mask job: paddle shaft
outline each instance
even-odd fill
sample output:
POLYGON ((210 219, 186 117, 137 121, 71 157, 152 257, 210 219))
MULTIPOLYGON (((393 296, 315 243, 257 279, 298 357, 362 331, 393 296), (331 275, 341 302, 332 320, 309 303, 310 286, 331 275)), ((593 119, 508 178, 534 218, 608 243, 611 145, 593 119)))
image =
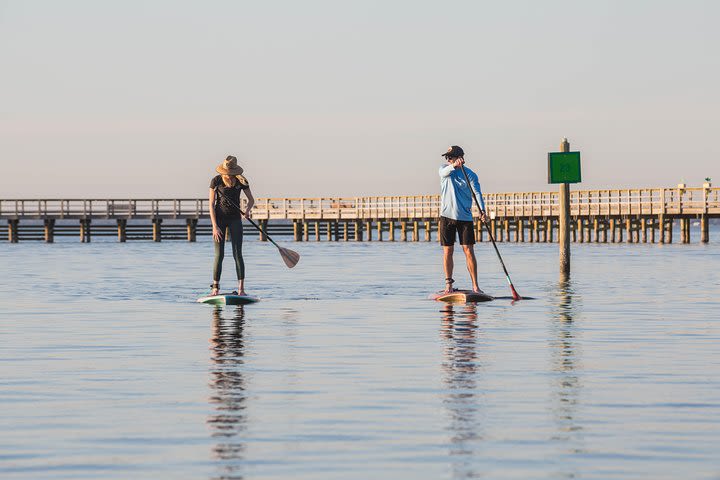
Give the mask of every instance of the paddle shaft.
MULTIPOLYGON (((279 249, 281 248, 266 232, 250 218, 246 217, 247 220, 259 231, 274 245, 279 249)), ((231 199, 225 195, 216 187, 215 191, 225 198, 229 203, 240 211, 244 216, 244 213, 240 207, 231 199)), ((212 205, 211 208, 215 208, 212 205)))
MULTIPOLYGON (((513 285, 508 272, 501 255, 497 246, 492 232, 490 228, 486 222, 480 219, 487 231, 490 238, 495 251, 498 257, 514 296, 516 295, 519 297, 513 285)), ((473 198, 480 212, 484 213, 475 193, 472 188, 470 180, 468 175, 462 164, 461 169, 466 179, 467 185, 471 192, 473 198)))

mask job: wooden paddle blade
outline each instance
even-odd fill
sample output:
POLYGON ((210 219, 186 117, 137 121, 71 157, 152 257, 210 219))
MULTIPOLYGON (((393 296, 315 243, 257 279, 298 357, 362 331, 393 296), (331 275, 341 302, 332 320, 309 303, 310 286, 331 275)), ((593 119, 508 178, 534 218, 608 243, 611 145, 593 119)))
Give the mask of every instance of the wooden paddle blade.
POLYGON ((284 262, 288 268, 292 268, 297 265, 300 259, 300 255, 296 252, 285 248, 280 247, 279 250, 281 256, 284 262))

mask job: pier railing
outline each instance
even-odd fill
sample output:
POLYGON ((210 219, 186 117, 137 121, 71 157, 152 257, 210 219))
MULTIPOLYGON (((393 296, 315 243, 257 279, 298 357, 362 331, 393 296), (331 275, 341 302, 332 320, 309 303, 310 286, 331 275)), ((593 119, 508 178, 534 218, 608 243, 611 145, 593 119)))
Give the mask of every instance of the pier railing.
MULTIPOLYGON (((205 218, 209 216, 208 199, 185 198, 178 199, 0 199, 0 219, 144 219, 151 218, 174 219, 205 218)), ((269 220, 347 220, 438 217, 440 213, 440 199, 437 194, 408 196, 335 197, 301 198, 259 198, 253 209, 253 218, 269 220)), ((571 192, 571 215, 583 216, 644 215, 720 215, 720 188, 702 188, 662 188, 579 190, 571 192)), ((486 209, 492 218, 525 217, 556 217, 559 213, 558 192, 485 193, 486 209)))

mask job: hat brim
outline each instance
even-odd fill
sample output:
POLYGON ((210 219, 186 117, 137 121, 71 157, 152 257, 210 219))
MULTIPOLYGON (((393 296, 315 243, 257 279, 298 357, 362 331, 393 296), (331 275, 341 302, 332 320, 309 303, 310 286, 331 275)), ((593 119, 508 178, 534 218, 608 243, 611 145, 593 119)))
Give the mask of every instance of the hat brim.
POLYGON ((221 174, 222 175, 241 175, 245 171, 240 167, 231 170, 225 168, 221 165, 216 168, 216 172, 221 174))

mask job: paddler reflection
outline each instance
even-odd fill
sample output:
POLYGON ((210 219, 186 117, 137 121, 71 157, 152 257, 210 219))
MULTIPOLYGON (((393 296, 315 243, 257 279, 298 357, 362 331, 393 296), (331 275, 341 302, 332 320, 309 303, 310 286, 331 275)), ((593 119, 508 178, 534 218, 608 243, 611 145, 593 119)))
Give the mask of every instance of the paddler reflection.
POLYGON ((212 335, 210 342, 211 359, 210 382, 211 391, 210 402, 214 411, 206 420, 217 443, 212 448, 213 457, 219 461, 220 478, 236 478, 242 467, 243 455, 245 448, 242 435, 247 426, 246 405, 247 401, 246 382, 242 369, 244 362, 244 306, 239 306, 224 311, 222 307, 213 308, 212 335), (224 314, 230 314, 227 319, 224 314))
POLYGON ((481 397, 479 385, 481 381, 483 366, 478 354, 478 338, 480 334, 477 324, 477 308, 475 304, 469 303, 462 305, 445 304, 441 309, 442 319, 441 335, 444 346, 442 366, 446 391, 443 403, 448 413, 448 429, 451 436, 450 455, 453 471, 453 478, 474 478, 483 473, 476 470, 478 452, 482 436, 484 411, 480 401, 481 397))

